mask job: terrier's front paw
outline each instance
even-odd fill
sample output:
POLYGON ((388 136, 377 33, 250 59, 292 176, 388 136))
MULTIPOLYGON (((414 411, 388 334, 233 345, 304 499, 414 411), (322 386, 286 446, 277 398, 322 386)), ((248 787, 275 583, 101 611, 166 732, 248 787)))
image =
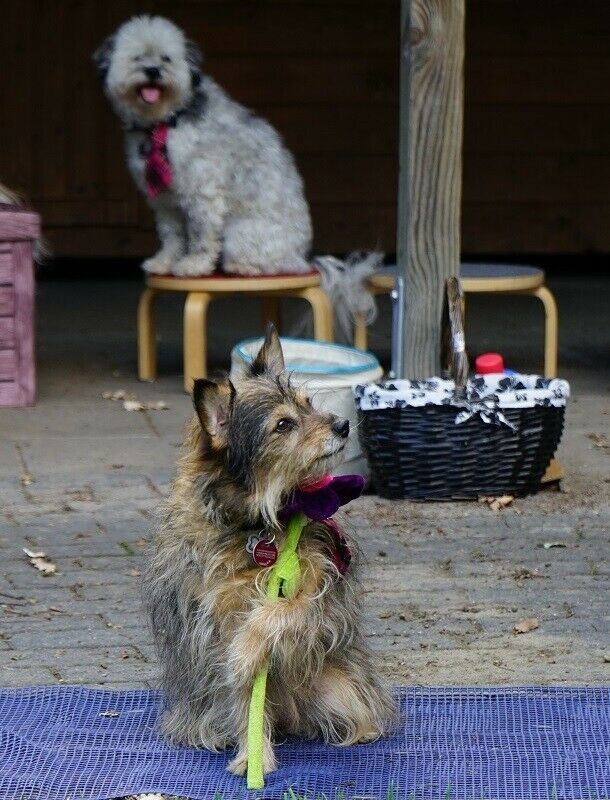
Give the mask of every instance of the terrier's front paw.
POLYGON ((214 264, 208 257, 202 254, 190 254, 180 259, 173 264, 171 271, 173 275, 181 277, 193 277, 211 275, 214 271, 214 264))
POLYGON ((372 730, 360 734, 357 739, 355 744, 364 744, 373 742, 377 740, 382 737, 382 732, 376 730, 372 730))
MULTIPOLYGON (((227 766, 228 771, 238 776, 242 776, 246 774, 248 761, 247 756, 247 750, 240 748, 236 756, 227 766)), ((277 769, 277 762, 271 745, 264 745, 263 762, 263 772, 265 775, 277 769)))
POLYGON ((247 768, 247 752, 240 750, 234 758, 229 763, 227 767, 228 771, 238 776, 242 776, 245 775, 247 768))
POLYGON ((154 256, 145 260, 142 264, 142 268, 146 273, 164 275, 172 273, 174 264, 177 259, 161 252, 154 256))

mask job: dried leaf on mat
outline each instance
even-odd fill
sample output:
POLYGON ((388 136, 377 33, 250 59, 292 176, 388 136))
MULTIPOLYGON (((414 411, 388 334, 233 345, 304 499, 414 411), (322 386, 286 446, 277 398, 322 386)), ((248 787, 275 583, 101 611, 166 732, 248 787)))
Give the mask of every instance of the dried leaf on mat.
POLYGON ((32 474, 28 470, 24 470, 20 477, 21 484, 24 486, 30 486, 34 481, 32 474))
POLYGON ((605 434, 592 433, 588 434, 588 438, 592 441, 594 446, 603 449, 610 449, 610 442, 605 434))
POLYGON ((539 626, 538 620, 535 618, 525 618, 514 625, 513 630, 513 634, 524 634, 532 631, 538 628, 539 626))
POLYGON ((56 565, 51 561, 43 551, 33 551, 23 547, 23 551, 29 559, 31 565, 39 571, 45 576, 47 576, 55 574, 57 569, 56 565))
POLYGON ((543 547, 545 549, 558 548, 566 548, 567 544, 563 542, 559 541, 551 541, 543 543, 543 547))

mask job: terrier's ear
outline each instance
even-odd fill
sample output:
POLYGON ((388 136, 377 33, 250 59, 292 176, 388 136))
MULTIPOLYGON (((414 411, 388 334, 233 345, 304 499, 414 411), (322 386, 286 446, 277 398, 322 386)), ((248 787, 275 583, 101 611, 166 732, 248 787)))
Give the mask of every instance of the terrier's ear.
POLYGON ((285 368, 284 358, 279 337, 273 324, 269 321, 266 331, 265 340, 254 361, 251 368, 251 372, 252 376, 257 376, 265 374, 276 376, 283 372, 285 368))
POLYGON ((97 69, 99 78, 104 82, 106 78, 110 65, 111 58, 115 47, 115 35, 113 34, 106 38, 102 44, 93 54, 92 58, 97 69))
POLYGON ((193 398, 194 406, 203 430, 208 435, 212 449, 221 449, 226 446, 228 438, 228 428, 235 392, 233 385, 229 379, 220 383, 204 379, 195 379, 193 390, 193 398))
POLYGON ((193 42, 187 39, 185 46, 185 58, 190 70, 192 88, 197 89, 201 82, 201 67, 203 60, 203 55, 201 49, 193 42))

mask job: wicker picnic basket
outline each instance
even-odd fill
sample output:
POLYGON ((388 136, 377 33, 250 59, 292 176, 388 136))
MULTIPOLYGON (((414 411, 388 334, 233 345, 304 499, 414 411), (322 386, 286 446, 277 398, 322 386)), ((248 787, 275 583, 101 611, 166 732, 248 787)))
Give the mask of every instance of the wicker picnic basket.
POLYGON ((536 491, 560 440, 569 388, 567 381, 520 374, 476 376, 467 380, 468 366, 464 345, 461 289, 457 279, 449 279, 444 313, 449 371, 453 379, 400 380, 356 386, 355 395, 360 420, 359 435, 368 460, 375 489, 380 496, 393 499, 473 499, 483 495, 522 495, 536 491))

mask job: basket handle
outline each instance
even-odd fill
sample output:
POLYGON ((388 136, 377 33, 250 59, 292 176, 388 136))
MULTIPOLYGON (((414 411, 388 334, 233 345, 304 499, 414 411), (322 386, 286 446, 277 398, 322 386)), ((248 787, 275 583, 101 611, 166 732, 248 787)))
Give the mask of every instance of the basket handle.
POLYGON ((451 275, 447 280, 445 286, 442 317, 441 358, 441 363, 455 383, 455 398, 462 399, 466 397, 466 384, 468 376, 469 366, 468 357, 466 352, 464 332, 464 294, 459 278, 451 275))

